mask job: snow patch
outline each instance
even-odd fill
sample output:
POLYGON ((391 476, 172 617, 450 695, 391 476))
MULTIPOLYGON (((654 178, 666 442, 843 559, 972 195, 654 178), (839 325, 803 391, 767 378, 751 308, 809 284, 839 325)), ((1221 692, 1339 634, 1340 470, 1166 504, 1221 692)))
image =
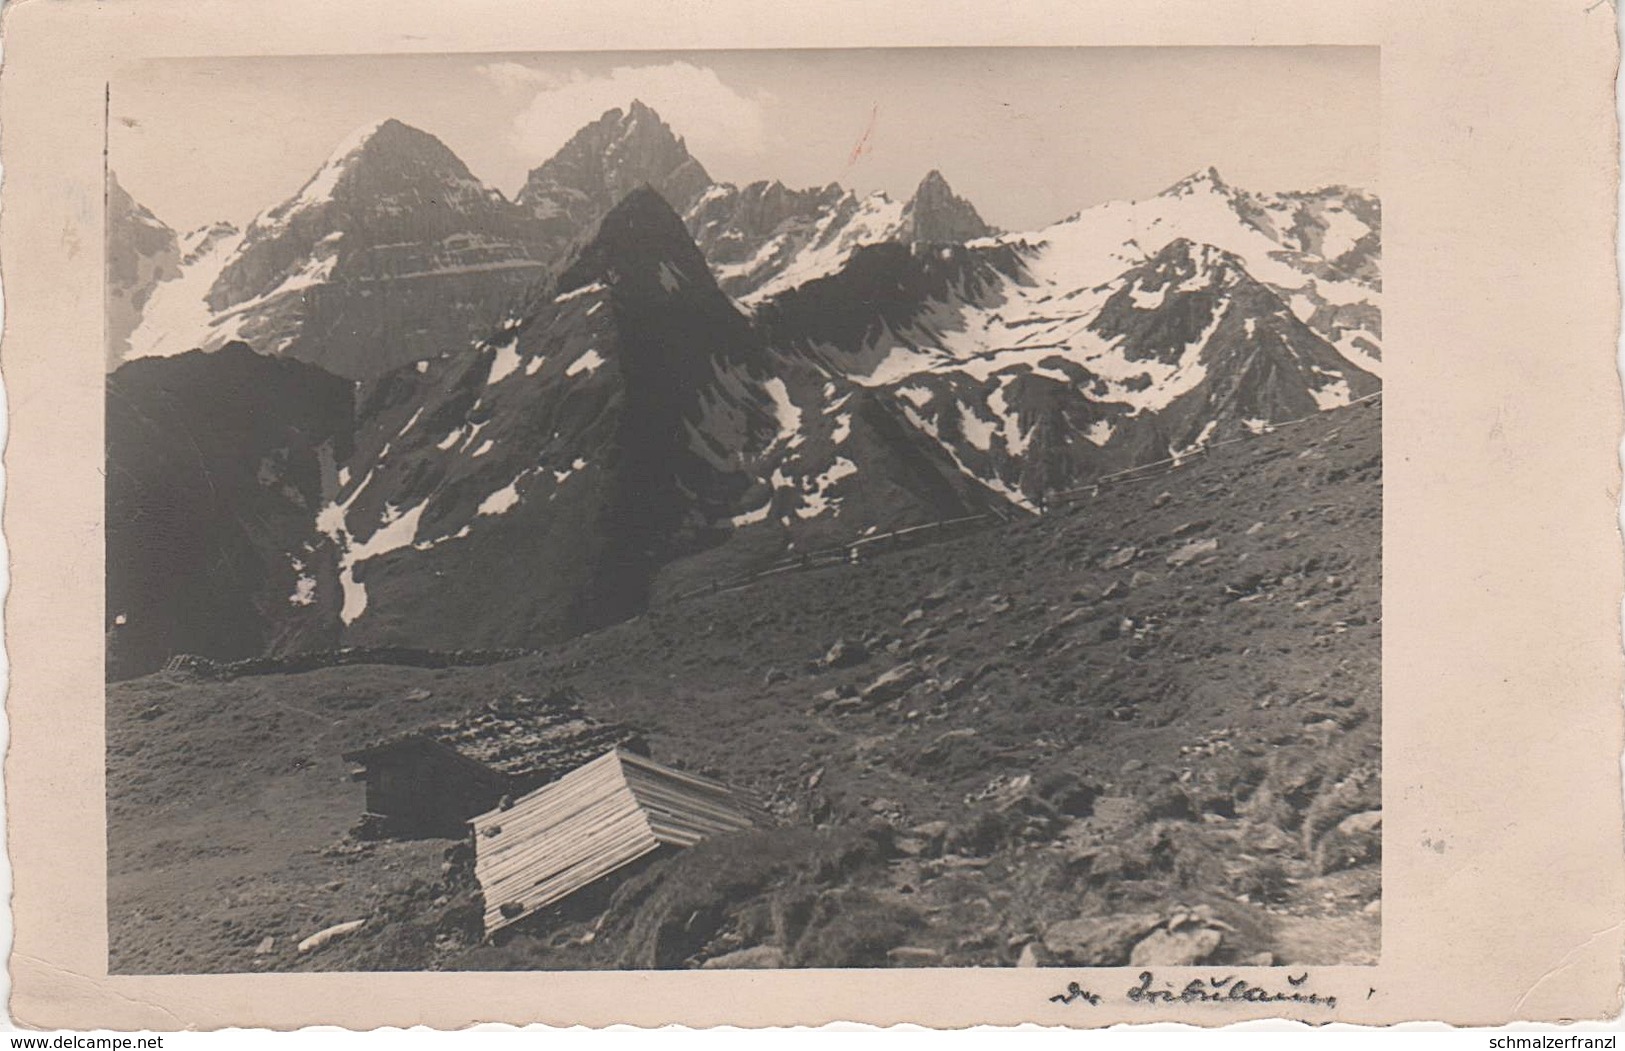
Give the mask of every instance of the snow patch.
POLYGON ((761 384, 764 390, 772 400, 775 417, 778 423, 779 433, 775 441, 791 443, 800 436, 802 417, 801 411, 790 398, 786 384, 780 377, 772 377, 761 384))
POLYGON ((522 360, 518 351, 518 336, 512 336, 507 342, 495 348, 495 355, 487 377, 487 386, 495 385, 520 368, 522 360))
POLYGON ((604 360, 595 349, 589 349, 566 368, 566 377, 572 377, 580 373, 585 372, 590 375, 595 372, 604 364, 604 360))
POLYGON ((959 408, 960 413, 961 431, 972 446, 981 451, 986 452, 991 450, 992 439, 999 429, 997 425, 980 417, 970 406, 961 404, 959 408))
POLYGON ((596 294, 607 291, 607 286, 601 282, 595 281, 554 297, 554 303, 562 303, 586 296, 596 294))
POLYGON ((836 417, 835 427, 831 437, 832 443, 838 445, 846 441, 851 433, 851 415, 843 413, 836 417))
POLYGON ((1351 400, 1351 391, 1346 380, 1339 378, 1327 385, 1310 391, 1316 402, 1319 409, 1324 410, 1342 407, 1348 405, 1351 400))
POLYGON ((514 479, 506 486, 492 493, 483 500, 476 511, 477 516, 498 515, 504 514, 519 504, 521 498, 518 489, 518 483, 524 477, 523 473, 514 479))

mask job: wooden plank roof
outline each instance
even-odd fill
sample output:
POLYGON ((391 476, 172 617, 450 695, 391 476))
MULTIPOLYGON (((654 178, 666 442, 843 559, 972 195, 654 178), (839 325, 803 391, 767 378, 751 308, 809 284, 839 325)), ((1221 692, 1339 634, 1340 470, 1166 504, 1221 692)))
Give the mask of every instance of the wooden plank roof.
POLYGON ((663 846, 688 847, 710 836, 747 829, 765 822, 767 813, 739 792, 717 781, 673 769, 617 747, 557 780, 523 796, 506 809, 497 809, 472 819, 476 852, 476 876, 485 894, 485 928, 488 934, 556 903, 663 846))

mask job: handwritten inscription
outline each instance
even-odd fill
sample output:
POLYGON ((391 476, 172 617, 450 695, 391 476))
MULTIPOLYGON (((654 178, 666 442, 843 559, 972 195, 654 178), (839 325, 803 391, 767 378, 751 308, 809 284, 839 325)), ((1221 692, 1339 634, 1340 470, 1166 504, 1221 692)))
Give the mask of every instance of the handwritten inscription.
MULTIPOLYGON (((1180 984, 1166 980, 1159 981, 1152 971, 1140 971, 1137 982, 1122 994, 1128 1002, 1144 1004, 1239 1003, 1293 1003, 1329 1008, 1337 1007, 1337 996, 1317 992, 1308 988, 1309 972, 1286 976, 1287 987, 1283 989, 1247 981, 1233 975, 1197 977, 1180 984)), ((1074 981, 1069 983, 1065 991, 1048 997, 1051 1002, 1063 1005, 1082 1003, 1092 1006, 1099 1006, 1104 998, 1074 981)))

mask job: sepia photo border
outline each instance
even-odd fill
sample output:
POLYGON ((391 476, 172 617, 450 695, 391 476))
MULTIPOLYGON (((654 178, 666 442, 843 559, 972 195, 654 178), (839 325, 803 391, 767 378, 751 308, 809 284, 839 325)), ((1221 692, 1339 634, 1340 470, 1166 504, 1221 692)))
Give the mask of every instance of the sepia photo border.
POLYGON ((7 310, 1 358, 9 410, 5 531, 12 567, 6 634, 11 663, 6 800, 15 923, 12 1017, 23 1026, 110 1029, 421 1025, 449 1028, 490 1021, 562 1024, 813 1025, 839 1020, 953 1027, 1026 1022, 1080 1026, 1175 1020, 1212 1026, 1261 1016, 1368 1023, 1426 1019, 1470 1024, 1617 1016, 1625 925, 1621 782, 1618 309, 1615 251, 1616 137, 1612 92, 1617 56, 1613 12, 1582 0, 1302 3, 1244 0, 995 4, 986 2, 788 5, 725 1, 657 6, 614 0, 562 9, 491 0, 459 4, 349 2, 342 7, 150 0, 136 6, 28 0, 6 10, 0 89, 0 270, 7 310), (1382 47, 1384 253, 1384 875, 1382 959, 1378 966, 1243 970, 1257 989, 1314 991, 1321 999, 1136 999, 1137 969, 107 976, 103 713, 102 185, 104 86, 120 64, 145 56, 755 47, 992 46, 1375 45, 1382 47))

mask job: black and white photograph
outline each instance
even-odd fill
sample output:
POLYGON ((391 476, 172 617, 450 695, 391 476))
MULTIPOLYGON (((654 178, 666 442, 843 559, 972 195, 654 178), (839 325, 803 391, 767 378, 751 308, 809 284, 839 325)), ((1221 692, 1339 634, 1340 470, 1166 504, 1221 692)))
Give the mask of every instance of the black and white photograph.
POLYGON ((1368 46, 947 48, 294 55, 145 59, 105 86, 106 965, 113 976, 313 971, 530 971, 728 969, 1293 967, 1378 964, 1382 946, 1383 360, 1380 51, 1368 46))

